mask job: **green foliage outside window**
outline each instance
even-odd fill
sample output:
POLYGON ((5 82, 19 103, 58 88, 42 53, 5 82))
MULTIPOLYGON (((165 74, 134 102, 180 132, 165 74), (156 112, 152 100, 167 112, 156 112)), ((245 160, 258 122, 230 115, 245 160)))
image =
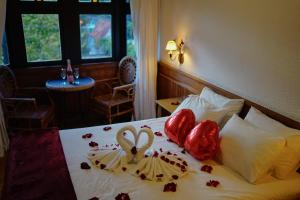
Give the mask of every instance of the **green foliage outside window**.
POLYGON ((22 14, 23 28, 25 40, 27 60, 29 62, 45 61, 56 60, 61 60, 61 48, 60 35, 58 15, 56 14, 22 14))

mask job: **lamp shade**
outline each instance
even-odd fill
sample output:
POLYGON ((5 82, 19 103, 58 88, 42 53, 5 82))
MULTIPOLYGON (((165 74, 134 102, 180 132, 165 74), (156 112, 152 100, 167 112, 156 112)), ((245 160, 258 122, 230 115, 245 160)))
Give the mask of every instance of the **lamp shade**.
POLYGON ((177 46, 175 41, 174 40, 170 40, 170 42, 169 40, 166 46, 166 50, 171 51, 173 51, 177 50, 177 46))

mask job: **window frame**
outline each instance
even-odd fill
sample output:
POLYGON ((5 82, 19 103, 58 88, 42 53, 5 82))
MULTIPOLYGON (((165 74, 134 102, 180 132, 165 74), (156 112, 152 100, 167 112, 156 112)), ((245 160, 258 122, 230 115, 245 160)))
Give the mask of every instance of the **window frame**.
POLYGON ((42 66, 65 65, 66 59, 71 59, 73 64, 99 63, 103 62, 118 61, 126 55, 126 15, 130 13, 130 7, 126 0, 113 0, 109 3, 91 2, 79 2, 79 0, 59 0, 55 2, 31 1, 9 0, 7 4, 6 31, 7 42, 10 62, 9 66, 16 67, 33 67, 42 66), (25 42, 22 20, 22 14, 58 14, 59 18, 59 22, 61 46, 61 60, 57 61, 28 62, 27 60, 25 42), (80 20, 80 14, 110 14, 112 18, 112 57, 104 58, 82 59, 81 55, 80 20))

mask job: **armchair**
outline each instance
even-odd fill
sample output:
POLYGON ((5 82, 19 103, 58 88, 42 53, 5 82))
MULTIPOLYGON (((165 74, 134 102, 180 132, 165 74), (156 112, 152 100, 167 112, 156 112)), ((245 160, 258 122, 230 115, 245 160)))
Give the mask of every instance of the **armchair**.
POLYGON ((0 98, 4 114, 6 125, 9 130, 16 130, 40 128, 46 128, 54 119, 54 105, 52 101, 47 94, 47 90, 39 88, 26 88, 20 89, 18 88, 15 76, 12 70, 8 67, 2 66, 0 69, 0 98))
POLYGON ((130 113, 132 113, 133 119, 135 119, 134 103, 135 89, 135 83, 134 83, 136 76, 136 62, 132 57, 126 56, 119 63, 119 78, 117 82, 109 83, 104 84, 109 88, 110 92, 109 94, 101 95, 93 95, 89 104, 90 110, 97 113, 104 114, 108 121, 111 125, 113 118, 130 113))

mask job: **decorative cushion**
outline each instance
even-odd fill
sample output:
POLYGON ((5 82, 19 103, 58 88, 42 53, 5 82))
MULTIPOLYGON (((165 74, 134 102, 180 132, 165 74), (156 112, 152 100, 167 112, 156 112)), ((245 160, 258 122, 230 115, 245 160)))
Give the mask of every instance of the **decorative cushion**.
POLYGON ((200 98, 204 99, 209 103, 216 107, 217 108, 222 108, 227 110, 226 114, 221 124, 221 127, 223 127, 227 121, 231 118, 232 115, 240 112, 243 106, 244 102, 244 100, 242 99, 230 99, 214 92, 214 91, 207 87, 204 87, 200 95, 200 98))
POLYGON ((211 120, 220 123, 227 112, 227 110, 225 109, 217 108, 211 104, 209 103, 204 99, 200 98, 200 96, 198 95, 189 95, 177 108, 172 114, 173 115, 177 112, 182 109, 188 109, 192 110, 195 116, 196 120, 197 124, 198 123, 202 120, 211 120))
POLYGON ((273 165, 274 161, 278 158, 284 147, 285 143, 285 139, 282 137, 276 137, 271 135, 243 120, 235 114, 233 116, 226 124, 220 133, 221 137, 221 141, 220 145, 221 151, 220 156, 222 161, 224 165, 239 173, 241 175, 247 180, 251 183, 256 183, 256 181, 266 175, 273 165))
POLYGON ((277 121, 272 119, 253 107, 252 106, 244 120, 248 122, 259 128, 269 132, 276 136, 280 136, 286 138, 287 142, 285 147, 283 151, 280 155, 275 164, 274 168, 274 172, 273 176, 277 178, 282 179, 286 178, 291 171, 296 171, 298 166, 300 162, 300 130, 290 128, 277 121))

